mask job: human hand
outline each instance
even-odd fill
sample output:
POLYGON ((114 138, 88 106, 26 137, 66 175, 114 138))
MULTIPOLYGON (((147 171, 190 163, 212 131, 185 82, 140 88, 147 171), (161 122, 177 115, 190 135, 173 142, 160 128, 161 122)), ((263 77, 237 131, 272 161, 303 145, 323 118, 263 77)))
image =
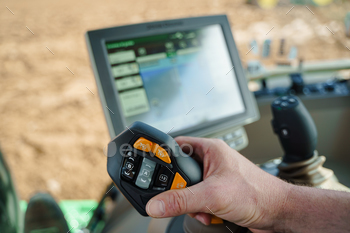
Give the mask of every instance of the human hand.
POLYGON ((209 225, 212 213, 219 217, 242 226, 250 228, 254 232, 266 232, 260 230, 273 230, 276 222, 280 220, 283 207, 286 201, 288 192, 291 185, 267 173, 251 162, 236 151, 232 149, 222 140, 187 137, 179 137, 175 139, 179 145, 188 144, 192 146, 195 159, 203 163, 203 181, 186 189, 170 190, 154 197, 147 203, 146 210, 151 217, 161 218, 177 216, 184 214, 188 214, 204 224, 209 225))

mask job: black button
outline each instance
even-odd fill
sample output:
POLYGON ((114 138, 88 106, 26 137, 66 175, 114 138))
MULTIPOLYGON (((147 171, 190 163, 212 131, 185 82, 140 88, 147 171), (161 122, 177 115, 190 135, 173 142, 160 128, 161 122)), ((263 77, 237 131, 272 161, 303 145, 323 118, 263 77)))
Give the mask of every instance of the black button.
POLYGON ((288 107, 289 106, 288 102, 282 102, 281 105, 283 107, 288 107))
POLYGON ((276 100, 272 103, 275 105, 278 105, 282 102, 280 100, 276 100))
POLYGON ((288 96, 285 96, 281 97, 281 100, 287 100, 288 98, 288 96))
POLYGON ((288 99, 289 103, 295 103, 296 101, 296 99, 292 98, 290 98, 288 99))
POLYGON ((155 186, 162 187, 167 187, 172 174, 171 169, 164 166, 161 166, 158 173, 156 177, 155 186))
POLYGON ((134 168, 134 164, 129 161, 127 161, 125 165, 125 168, 129 169, 127 170, 132 170, 134 168))
POLYGON ((138 156, 135 154, 131 152, 127 152, 126 157, 124 160, 122 171, 122 176, 126 179, 130 181, 132 181, 134 178, 138 167, 139 161, 139 156, 138 156), (136 157, 134 156, 136 155, 136 157))
POLYGON ((122 176, 127 179, 131 181, 132 181, 135 175, 135 171, 130 170, 126 169, 123 167, 122 170, 122 176))

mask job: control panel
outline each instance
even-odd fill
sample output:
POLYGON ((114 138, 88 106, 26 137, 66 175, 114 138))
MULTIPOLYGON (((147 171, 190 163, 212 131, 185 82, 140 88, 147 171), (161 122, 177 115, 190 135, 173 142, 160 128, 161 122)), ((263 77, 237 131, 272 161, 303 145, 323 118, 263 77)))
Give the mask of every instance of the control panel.
MULTIPOLYGON (((163 165, 154 161, 150 160, 147 156, 143 157, 131 151, 127 151, 124 160, 122 170, 122 178, 129 182, 134 184, 138 187, 144 189, 150 188, 154 190, 165 190, 169 186, 170 189, 185 188, 187 183, 185 179, 178 173, 174 174, 169 166, 163 165), (151 181, 154 175, 154 182, 151 181), (172 180, 171 185, 170 184, 169 180, 172 180)), ((139 137, 133 145, 135 149, 148 153, 149 156, 154 156, 160 160, 168 164, 171 164, 171 160, 169 155, 166 150, 157 144, 148 140, 143 137, 139 137)))
POLYGON ((136 122, 129 127, 115 138, 108 144, 108 156, 107 169, 110 176, 118 188, 140 214, 147 216, 145 209, 147 202, 154 196, 166 190, 179 189, 198 183, 202 180, 202 172, 198 163, 188 155, 184 153, 174 139, 165 133, 154 128, 142 122, 136 122))
POLYGON ((224 141, 232 148, 238 151, 244 148, 248 145, 248 138, 245 129, 242 127, 238 127, 240 128, 233 128, 222 131, 218 133, 212 134, 207 137, 211 138, 215 138, 220 139, 224 141))

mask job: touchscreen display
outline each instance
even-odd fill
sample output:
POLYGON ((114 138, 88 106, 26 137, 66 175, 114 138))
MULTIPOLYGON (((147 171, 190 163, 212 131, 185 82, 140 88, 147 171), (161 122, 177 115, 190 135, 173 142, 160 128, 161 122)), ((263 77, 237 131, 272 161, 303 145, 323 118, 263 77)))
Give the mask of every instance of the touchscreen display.
POLYGON ((244 112, 245 108, 232 63, 227 47, 221 26, 216 24, 189 31, 182 31, 120 41, 107 42, 106 47, 113 77, 115 86, 118 92, 120 105, 127 125, 139 120, 151 125, 165 132, 173 128, 173 131, 181 130, 204 123, 217 120, 244 112))

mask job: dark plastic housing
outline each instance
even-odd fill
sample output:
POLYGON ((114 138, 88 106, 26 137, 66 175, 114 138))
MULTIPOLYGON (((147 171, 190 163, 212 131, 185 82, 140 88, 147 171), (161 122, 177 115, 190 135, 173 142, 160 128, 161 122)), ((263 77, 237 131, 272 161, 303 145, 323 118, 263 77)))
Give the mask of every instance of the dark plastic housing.
POLYGON ((275 100, 271 105, 273 117, 272 124, 274 131, 278 136, 285 153, 283 161, 289 163, 303 161, 312 157, 317 144, 317 130, 314 121, 305 107, 299 98, 295 96, 284 96, 275 100))
MULTIPOLYGON (((172 171, 171 182, 176 172, 178 172, 186 181, 188 186, 194 185, 202 180, 202 172, 200 167, 196 161, 182 151, 180 147, 172 137, 142 122, 134 122, 129 128, 125 130, 112 140, 108 145, 108 150, 107 171, 113 181, 120 191, 141 215, 148 216, 145 209, 147 203, 151 198, 160 193, 170 189, 171 185, 170 181, 168 185, 164 190, 155 190, 150 188, 146 189, 142 189, 122 178, 121 176, 123 163, 126 152, 131 150, 139 156, 145 157, 157 163, 157 166, 167 166, 172 171), (168 153, 171 160, 171 164, 167 164, 159 159, 132 147, 135 141, 141 137, 143 137, 163 147, 168 153)), ((150 187, 153 185, 156 174, 153 175, 150 187)))

